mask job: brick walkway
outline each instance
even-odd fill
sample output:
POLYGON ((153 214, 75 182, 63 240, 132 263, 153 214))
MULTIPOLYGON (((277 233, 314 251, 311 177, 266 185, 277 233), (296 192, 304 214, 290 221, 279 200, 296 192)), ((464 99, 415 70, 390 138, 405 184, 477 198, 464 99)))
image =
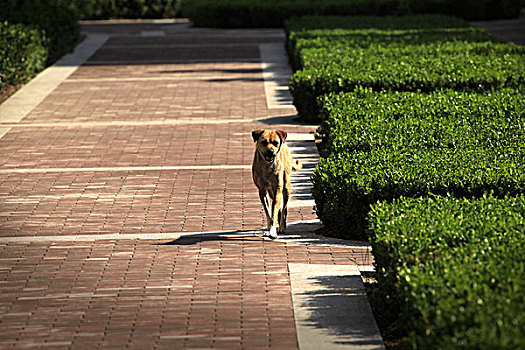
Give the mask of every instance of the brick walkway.
MULTIPOLYGON (((285 38, 280 30, 208 30, 188 28, 186 24, 95 24, 83 26, 86 33, 108 35, 104 45, 21 118, 8 116, 0 121, 0 279, 0 348, 91 349, 299 349, 296 325, 292 295, 289 264, 353 265, 367 269, 373 262, 366 245, 322 244, 309 232, 309 245, 296 232, 274 242, 259 237, 265 220, 251 176, 253 149, 250 131, 256 128, 283 128, 292 135, 290 144, 300 158, 304 141, 315 127, 293 123, 295 109, 277 91, 274 106, 268 103, 259 44, 283 44, 285 38)), ((291 223, 317 219, 307 194, 298 192, 288 215, 291 223)), ((314 164, 306 162, 305 172, 311 171, 314 164)))

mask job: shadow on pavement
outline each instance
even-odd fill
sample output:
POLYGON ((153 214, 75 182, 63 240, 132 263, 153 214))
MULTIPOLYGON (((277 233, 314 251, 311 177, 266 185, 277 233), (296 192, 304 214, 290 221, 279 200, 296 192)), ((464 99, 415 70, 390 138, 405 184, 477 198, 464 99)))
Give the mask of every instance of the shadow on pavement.
POLYGON ((241 69, 202 69, 180 70, 170 70, 154 71, 151 73, 164 74, 186 73, 213 72, 217 73, 238 74, 254 74, 261 73, 262 75, 263 70, 259 68, 249 69, 245 69, 239 68, 241 69))
POLYGON ((374 318, 370 316, 370 311, 367 301, 366 293, 359 275, 353 276, 318 276, 309 278, 314 287, 310 290, 300 293, 302 302, 301 307, 308 310, 308 316, 305 320, 308 326, 323 330, 338 337, 336 344, 352 347, 362 347, 368 349, 384 349, 382 341, 377 335, 377 329, 374 318), (352 315, 351 319, 347 315, 352 315))
POLYGON ((238 231, 222 232, 212 232, 189 234, 185 234, 181 236, 177 239, 170 242, 154 244, 157 245, 192 245, 204 242, 217 241, 221 241, 235 239, 243 239, 251 237, 258 237, 262 236, 262 232, 258 232, 257 230, 236 230, 238 231))

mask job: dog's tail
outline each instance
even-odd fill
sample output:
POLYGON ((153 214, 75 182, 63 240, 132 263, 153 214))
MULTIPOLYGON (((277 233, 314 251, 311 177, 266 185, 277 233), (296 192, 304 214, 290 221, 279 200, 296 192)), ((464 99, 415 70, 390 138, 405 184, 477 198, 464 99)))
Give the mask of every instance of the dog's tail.
POLYGON ((293 171, 297 171, 301 169, 302 169, 303 165, 299 160, 294 160, 292 165, 292 169, 293 171))

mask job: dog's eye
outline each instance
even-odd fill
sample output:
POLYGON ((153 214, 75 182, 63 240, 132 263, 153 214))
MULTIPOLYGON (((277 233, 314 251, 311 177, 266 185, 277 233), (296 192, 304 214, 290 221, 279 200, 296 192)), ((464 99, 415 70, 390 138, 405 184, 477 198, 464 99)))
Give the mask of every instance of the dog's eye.
POLYGON ((276 147, 277 147, 279 143, 277 141, 273 141, 272 144, 276 147))
POLYGON ((261 142, 263 146, 267 146, 268 144, 269 143, 265 140, 264 140, 261 142))

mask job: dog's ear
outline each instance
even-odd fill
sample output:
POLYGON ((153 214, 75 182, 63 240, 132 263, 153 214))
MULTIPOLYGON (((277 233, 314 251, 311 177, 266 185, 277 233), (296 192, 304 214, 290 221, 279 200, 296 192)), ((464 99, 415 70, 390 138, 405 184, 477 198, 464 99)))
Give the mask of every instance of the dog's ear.
POLYGON ((261 135, 263 134, 264 130, 260 129, 256 129, 258 130, 253 130, 252 133, 252 137, 255 143, 256 142, 257 142, 261 135))
POLYGON ((281 138, 281 142, 285 142, 285 141, 287 137, 287 132, 285 131, 280 130, 276 130, 276 132, 279 136, 281 138))

